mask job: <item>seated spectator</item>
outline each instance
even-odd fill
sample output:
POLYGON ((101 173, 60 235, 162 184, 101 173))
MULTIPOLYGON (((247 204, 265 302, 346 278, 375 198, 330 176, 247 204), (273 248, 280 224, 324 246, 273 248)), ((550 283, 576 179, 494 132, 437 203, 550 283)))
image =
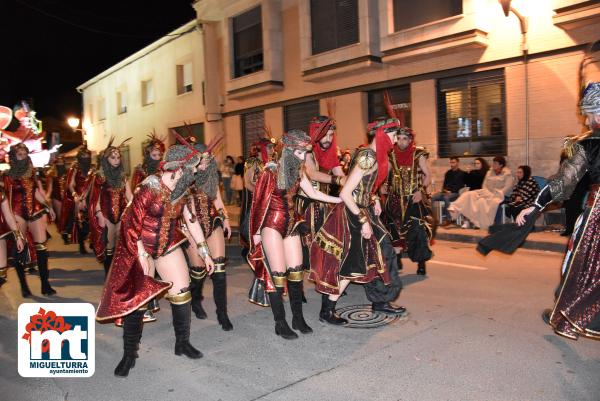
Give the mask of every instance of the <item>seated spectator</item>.
POLYGON ((467 172, 464 179, 465 180, 465 184, 471 191, 481 189, 485 177, 490 167, 486 160, 480 157, 474 160, 473 164, 474 168, 471 170, 467 165, 467 172))
POLYGON ((450 165, 450 169, 445 173, 442 191, 432 195, 432 201, 444 201, 443 214, 446 218, 446 222, 439 222, 441 223, 450 224, 450 219, 448 215, 447 209, 450 203, 458 198, 459 192, 465 185, 465 172, 459 168, 459 159, 456 157, 451 157, 449 161, 450 165))
POLYGON ((517 168, 516 175, 518 182, 514 187, 511 195, 506 205, 505 212, 506 216, 515 219, 518 214, 523 210, 533 205, 540 189, 537 183, 531 174, 531 167, 524 165, 517 168))
MULTIPOLYGON (((455 202, 452 202, 448 209, 453 219, 455 219, 461 214, 471 222, 475 228, 489 229, 487 228, 493 224, 498 207, 510 193, 513 186, 513 178, 510 171, 506 166, 506 160, 503 156, 498 156, 493 159, 493 165, 486 175, 481 189, 463 193, 455 202)), ((465 222, 463 228, 469 228, 469 222, 465 222)))

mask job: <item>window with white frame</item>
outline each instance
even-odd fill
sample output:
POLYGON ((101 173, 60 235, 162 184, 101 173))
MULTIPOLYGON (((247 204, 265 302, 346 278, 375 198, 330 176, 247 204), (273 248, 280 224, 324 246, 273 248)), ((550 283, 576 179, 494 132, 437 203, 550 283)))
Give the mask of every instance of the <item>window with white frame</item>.
POLYGON ((177 93, 178 95, 190 92, 193 90, 192 64, 193 63, 188 62, 186 63, 177 65, 176 71, 177 77, 177 93))
POLYGON ((153 81, 154 80, 150 79, 148 80, 142 81, 141 86, 141 92, 142 106, 153 104, 155 100, 155 97, 153 81))
POLYGON ((312 54, 317 54, 359 42, 359 23, 358 0, 310 0, 310 7, 311 28, 312 42, 312 54))
POLYGON ((122 91, 118 91, 116 96, 117 106, 117 112, 118 114, 122 114, 127 112, 127 107, 126 94, 122 91))
POLYGON ((421 0, 417 1, 409 0, 393 0, 394 31, 399 31, 458 15, 462 14, 462 0, 421 0))
POLYGON ((261 5, 244 13, 232 18, 233 47, 234 65, 234 78, 241 77, 259 71, 263 70, 263 44, 261 12, 261 5))

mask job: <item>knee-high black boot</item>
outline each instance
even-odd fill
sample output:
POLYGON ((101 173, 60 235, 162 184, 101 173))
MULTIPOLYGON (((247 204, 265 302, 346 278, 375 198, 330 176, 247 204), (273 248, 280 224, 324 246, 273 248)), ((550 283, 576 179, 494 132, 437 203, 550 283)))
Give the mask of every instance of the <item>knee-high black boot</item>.
POLYGON ((176 340, 174 351, 176 355, 184 355, 192 359, 197 359, 203 357, 202 353, 191 345, 189 341, 191 320, 191 295, 189 291, 187 292, 168 297, 172 307, 173 323, 176 340))
POLYGON ((344 325, 348 323, 347 319, 342 318, 335 313, 335 308, 337 301, 330 300, 328 294, 322 294, 322 307, 319 316, 319 320, 322 322, 326 322, 335 325, 344 325))
POLYGON ((224 331, 229 331, 233 330, 233 326, 229 319, 227 312, 227 288, 225 266, 225 257, 219 257, 214 259, 215 265, 215 270, 212 276, 213 286, 213 295, 216 306, 216 312, 218 321, 224 331))
POLYGON ((306 322, 304 318, 302 309, 303 287, 303 270, 301 265, 295 268, 288 269, 288 290, 291 310, 293 315, 292 322, 292 328, 299 331, 304 334, 312 333, 312 329, 306 322))
POLYGON ((117 366, 114 371, 115 376, 125 377, 128 376, 129 370, 135 366, 135 361, 138 356, 138 348, 143 328, 143 324, 142 322, 144 311, 142 310, 137 310, 123 318, 123 357, 117 366))
POLYGON ((426 266, 425 261, 419 261, 418 264, 417 275, 426 275, 426 266))
POLYGON ((285 339, 297 339, 298 335, 290 328, 286 320, 285 315, 285 311, 282 298, 283 290, 284 287, 276 287, 277 291, 268 293, 272 311, 274 316, 275 324, 275 333, 285 339))
POLYGON ((43 295, 53 295, 57 293, 50 285, 49 280, 48 257, 48 252, 45 244, 41 243, 36 243, 37 260, 41 282, 41 291, 43 295))
POLYGON ((114 249, 109 249, 107 248, 105 252, 105 257, 103 263, 104 268, 105 272, 105 277, 107 276, 113 259, 113 255, 114 249))
POLYGON ((15 269, 17 273, 21 288, 22 297, 27 298, 31 296, 32 294, 28 286, 26 279, 25 269, 22 263, 16 258, 15 261, 15 269))
POLYGON ((191 307, 197 319, 206 319, 207 315, 202 305, 203 295, 202 297, 203 288, 206 277, 206 271, 204 267, 194 266, 190 266, 189 272, 191 281, 190 291, 192 296, 191 303, 191 307))

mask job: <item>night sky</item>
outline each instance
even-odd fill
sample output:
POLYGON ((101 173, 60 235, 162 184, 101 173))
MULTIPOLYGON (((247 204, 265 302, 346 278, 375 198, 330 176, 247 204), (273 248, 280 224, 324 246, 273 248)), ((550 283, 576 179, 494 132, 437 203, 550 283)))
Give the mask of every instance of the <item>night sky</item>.
POLYGON ((74 88, 169 32, 195 18, 195 13, 190 0, 104 0, 100 1, 82 0, 0 0, 0 30, 3 34, 0 61, 0 105, 12 107, 22 99, 32 102, 39 118, 52 117, 63 121, 66 116, 81 113, 81 96, 74 88))

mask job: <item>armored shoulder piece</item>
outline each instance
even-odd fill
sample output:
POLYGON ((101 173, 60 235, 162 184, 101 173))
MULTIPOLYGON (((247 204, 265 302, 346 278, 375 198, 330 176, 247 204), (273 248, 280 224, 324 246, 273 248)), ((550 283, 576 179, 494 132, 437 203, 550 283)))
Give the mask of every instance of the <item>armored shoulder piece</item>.
POLYGON ((372 169, 376 162, 376 158, 375 153, 372 149, 368 148, 359 150, 357 157, 357 164, 362 170, 366 171, 372 169))

